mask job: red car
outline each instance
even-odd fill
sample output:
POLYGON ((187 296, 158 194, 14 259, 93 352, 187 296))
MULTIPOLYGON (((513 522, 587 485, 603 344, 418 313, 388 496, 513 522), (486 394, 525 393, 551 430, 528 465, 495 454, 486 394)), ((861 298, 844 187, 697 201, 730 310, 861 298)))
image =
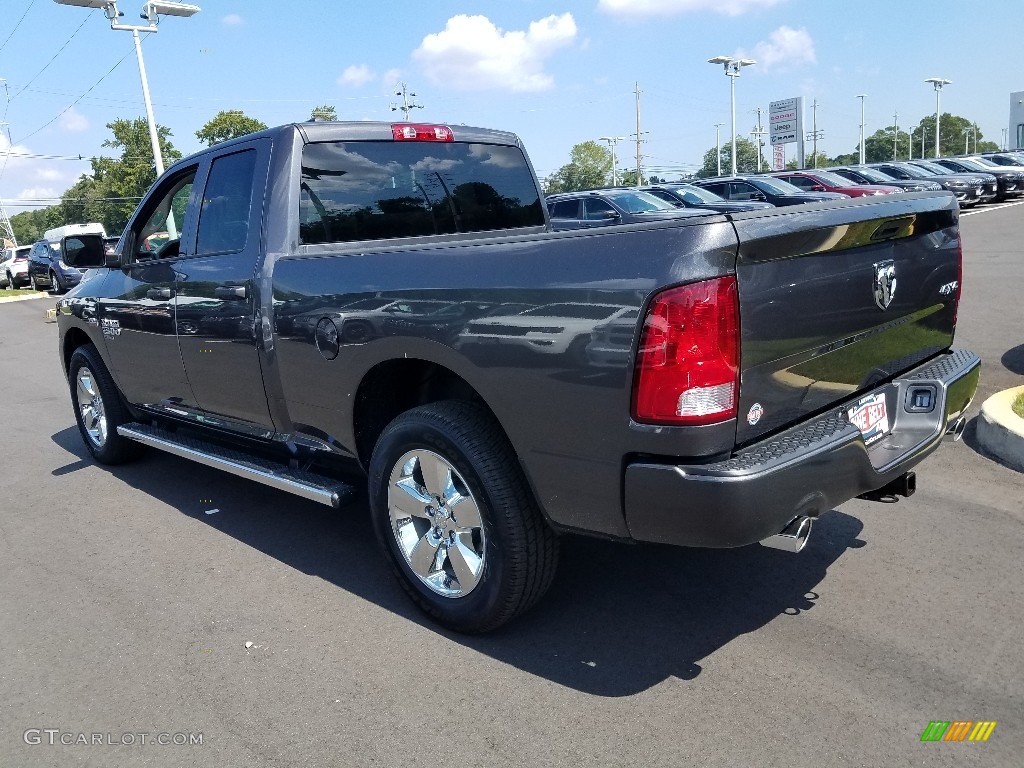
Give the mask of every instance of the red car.
POLYGON ((878 184, 854 184, 848 179, 824 170, 800 170, 796 171, 782 171, 769 175, 789 182, 804 191, 817 192, 838 192, 854 197, 900 193, 904 191, 901 187, 878 184))

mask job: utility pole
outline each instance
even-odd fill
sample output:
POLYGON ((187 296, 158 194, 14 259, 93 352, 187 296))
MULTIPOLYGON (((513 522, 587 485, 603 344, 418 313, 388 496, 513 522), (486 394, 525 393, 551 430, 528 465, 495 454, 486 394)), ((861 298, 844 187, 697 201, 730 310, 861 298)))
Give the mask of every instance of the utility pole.
POLYGON ((898 137, 899 133, 898 126, 898 111, 894 113, 894 145, 893 160, 896 161, 897 159, 898 145, 898 137))
POLYGON ((641 165, 641 153, 640 149, 642 141, 642 133, 640 129, 640 95, 642 92, 639 88, 638 82, 635 82, 636 123, 636 186, 642 186, 641 165))
POLYGON ((402 105, 391 104, 391 111, 402 111, 404 115, 404 120, 408 122, 411 110, 417 108, 425 108, 420 104, 410 102, 410 98, 414 98, 418 95, 409 90, 405 82, 399 82, 399 89, 395 93, 396 96, 401 96, 403 101, 402 105))
POLYGON ((719 178, 722 174, 721 163, 721 156, 720 129, 725 123, 715 123, 716 131, 716 149, 717 171, 719 178))
POLYGON ((812 102, 812 132, 809 133, 806 138, 812 141, 812 149, 813 167, 817 169, 817 153, 816 146, 818 138, 823 138, 824 132, 817 129, 816 124, 816 116, 817 102, 815 98, 812 102))
POLYGON ((1002 128, 1002 139, 1001 150, 1006 151, 1008 147, 1008 128, 1002 128))
POLYGON ((0 248, 3 248, 5 243, 9 241, 13 247, 19 246, 10 220, 1 200, 0 201, 0 248))
POLYGON ((762 150, 764 145, 763 138, 768 132, 762 128, 762 108, 756 108, 757 119, 757 128, 751 132, 757 153, 757 171, 760 173, 762 169, 762 150))
POLYGON ((607 142, 612 156, 612 187, 617 186, 617 161, 616 146, 619 141, 625 140, 625 137, 619 136, 602 136, 599 140, 607 142))

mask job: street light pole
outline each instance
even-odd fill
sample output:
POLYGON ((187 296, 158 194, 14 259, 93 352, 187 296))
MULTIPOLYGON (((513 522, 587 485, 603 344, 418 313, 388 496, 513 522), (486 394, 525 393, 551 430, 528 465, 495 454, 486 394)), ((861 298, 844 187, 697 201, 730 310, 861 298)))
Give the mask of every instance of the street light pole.
POLYGON ((860 138, 859 151, 859 163, 864 166, 865 163, 865 148, 864 144, 865 138, 865 102, 866 94, 862 94, 855 96, 861 100, 860 138))
POLYGON ((158 32, 159 15, 167 15, 189 17, 200 11, 200 6, 168 0, 150 0, 144 4, 141 17, 149 23, 145 25, 129 25, 117 23, 124 14, 118 8, 118 0, 54 0, 57 4, 103 10, 113 30, 132 32, 140 75, 153 154, 157 177, 163 174, 164 168, 157 127, 152 107, 148 82, 139 35, 140 31, 154 33, 158 32))
POLYGON ((626 137, 612 137, 604 136, 599 138, 599 140, 607 142, 611 151, 612 159, 612 187, 617 186, 617 165, 616 146, 619 141, 625 140, 626 137))
POLYGON ((753 65, 757 61, 750 59, 741 59, 725 56, 717 56, 708 60, 708 63, 723 65, 725 74, 730 78, 731 124, 732 135, 731 144, 731 173, 734 177, 737 173, 736 128, 735 81, 740 75, 742 67, 753 65))
POLYGON ((718 176, 722 176, 720 149, 721 151, 720 136, 720 129, 725 123, 715 123, 716 131, 716 149, 717 171, 718 176))
POLYGON ((927 78, 925 81, 933 84, 936 96, 935 133, 935 157, 940 158, 940 95, 942 87, 953 82, 945 79, 933 77, 934 78, 927 78))

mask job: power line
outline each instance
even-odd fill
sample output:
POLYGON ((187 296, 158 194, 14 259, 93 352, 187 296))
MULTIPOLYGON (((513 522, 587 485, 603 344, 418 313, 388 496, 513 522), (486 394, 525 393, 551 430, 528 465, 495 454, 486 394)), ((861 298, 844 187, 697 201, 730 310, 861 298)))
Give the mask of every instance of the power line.
POLYGON ((94 83, 80 96, 50 120, 32 132, 24 136, 20 137, 19 142, 23 142, 43 130, 54 122, 76 105, 108 76, 130 55, 134 52, 134 42, 133 46, 103 75, 94 83))
POLYGON ((51 65, 60 54, 70 43, 96 10, 93 9, 65 42, 42 68, 29 81, 24 87, 17 92, 8 100, 8 104, 15 99, 51 65))
POLYGON ((11 39, 34 4, 36 0, 32 0, 8 36, 0 46, 0 52, 4 49, 9 41, 11 39))

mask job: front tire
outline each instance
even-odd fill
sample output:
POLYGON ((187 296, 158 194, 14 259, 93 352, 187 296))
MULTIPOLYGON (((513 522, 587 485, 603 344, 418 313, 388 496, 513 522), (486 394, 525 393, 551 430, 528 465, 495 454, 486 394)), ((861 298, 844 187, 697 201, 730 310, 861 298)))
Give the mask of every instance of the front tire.
POLYGON ((63 293, 65 289, 60 278, 56 273, 51 271, 49 274, 50 287, 50 291, 57 294, 63 293))
POLYGON ((374 529, 404 589, 421 609, 442 625, 460 632, 477 633, 495 629, 527 610, 543 596, 553 580, 558 558, 558 542, 533 499, 513 449, 498 424, 483 407, 464 401, 443 401, 414 408, 396 418, 384 429, 373 451, 369 468, 370 505, 374 529))
POLYGON ((117 427, 132 421, 130 416, 111 377, 96 348, 90 344, 77 348, 72 355, 69 368, 70 393, 78 427, 84 443, 92 456, 100 463, 111 465, 122 464, 136 459, 142 453, 142 446, 138 443, 127 439, 118 434, 117 427))

